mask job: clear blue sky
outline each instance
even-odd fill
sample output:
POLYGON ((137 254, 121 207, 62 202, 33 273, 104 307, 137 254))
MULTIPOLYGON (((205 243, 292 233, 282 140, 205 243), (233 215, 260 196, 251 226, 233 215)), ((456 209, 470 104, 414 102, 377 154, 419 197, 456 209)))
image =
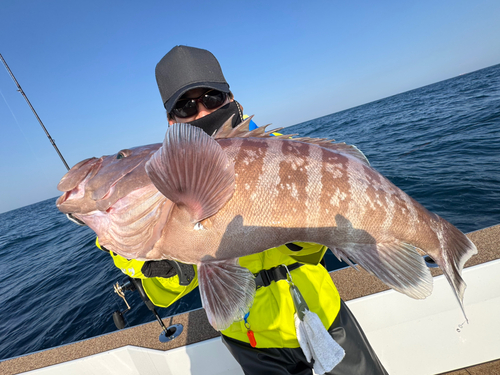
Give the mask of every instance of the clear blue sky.
MULTIPOLYGON (((0 51, 70 165, 88 157, 114 153, 123 148, 161 142, 167 122, 154 77, 155 64, 174 46, 181 44, 208 49, 218 58, 236 99, 242 103, 247 114, 254 114, 257 124, 272 123, 274 127, 292 125, 489 66, 500 63, 500 0, 342 1, 255 1, 249 2, 229 1, 114 1, 2 0, 0 15, 0 51)), ((0 69, 0 180, 0 213, 58 195, 56 185, 65 172, 64 167, 3 65, 0 69)))

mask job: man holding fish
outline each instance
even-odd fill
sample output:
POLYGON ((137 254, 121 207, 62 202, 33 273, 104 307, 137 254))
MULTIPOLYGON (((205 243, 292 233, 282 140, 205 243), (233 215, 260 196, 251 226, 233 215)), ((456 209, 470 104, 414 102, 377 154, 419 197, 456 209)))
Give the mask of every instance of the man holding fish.
MULTIPOLYGON (((326 247, 314 243, 294 242, 267 250, 261 253, 239 258, 239 264, 248 269, 256 276, 256 296, 248 313, 241 320, 233 322, 229 327, 221 331, 223 341, 247 374, 311 374, 313 366, 317 373, 340 374, 386 374, 384 369, 352 314, 340 297, 327 271, 321 263, 326 247), (345 351, 345 357, 328 358, 323 361, 325 367, 342 359, 333 369, 321 367, 320 359, 311 362, 312 353, 306 356, 297 339, 296 324, 296 307, 289 289, 290 277, 305 298, 308 309, 319 317, 323 330, 328 332, 345 351)), ((244 120, 243 107, 234 99, 217 60, 209 51, 185 46, 176 46, 157 64, 156 77, 170 126, 176 123, 188 123, 201 129, 212 136, 224 122, 232 117, 231 126, 235 126, 244 120)), ((199 284, 196 277, 190 283, 184 282, 179 283, 180 278, 189 281, 193 266, 169 260, 157 261, 146 261, 130 260, 112 253, 115 265, 130 276, 142 278, 144 287, 154 304, 165 308, 195 288, 199 284)), ((257 126, 250 122, 250 131, 257 126)))
POLYGON ((156 66, 156 78, 169 123, 163 143, 124 149, 115 154, 84 160, 74 166, 61 180, 57 188, 65 193, 55 202, 60 211, 94 229, 101 245, 109 250, 117 266, 130 276, 143 279, 143 285, 154 305, 167 306, 199 285, 201 299, 210 324, 222 333, 222 340, 247 374, 311 374, 313 369, 318 374, 382 374, 386 373, 351 313, 341 299, 326 269, 319 263, 328 247, 340 259, 352 266, 356 263, 395 290, 419 300, 432 294, 433 278, 421 255, 428 254, 444 273, 463 311, 463 298, 466 285, 461 275, 464 264, 477 250, 473 243, 453 225, 426 209, 370 166, 368 160, 356 147, 323 139, 299 138, 266 132, 265 127, 254 128, 249 118, 243 121, 242 108, 233 98, 218 62, 209 51, 177 45, 156 66))

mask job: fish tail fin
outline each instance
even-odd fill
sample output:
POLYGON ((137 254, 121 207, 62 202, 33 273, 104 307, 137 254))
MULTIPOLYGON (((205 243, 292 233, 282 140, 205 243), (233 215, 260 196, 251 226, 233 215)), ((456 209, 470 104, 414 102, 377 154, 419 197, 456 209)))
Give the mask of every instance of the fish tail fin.
POLYGON ((477 254, 477 248, 467 236, 451 224, 441 218, 442 229, 440 232, 443 238, 441 242, 444 249, 439 252, 439 256, 434 256, 430 254, 433 259, 440 267, 451 286, 459 303, 465 318, 468 320, 463 305, 463 298, 466 286, 461 274, 464 265, 473 255, 477 254))
POLYGON ((198 266, 198 273, 200 292, 202 303, 210 323, 216 330, 223 330, 229 327, 234 321, 242 319, 247 312, 252 304, 255 293, 255 283, 253 274, 247 269, 240 266, 236 258, 231 260, 201 262, 198 266))

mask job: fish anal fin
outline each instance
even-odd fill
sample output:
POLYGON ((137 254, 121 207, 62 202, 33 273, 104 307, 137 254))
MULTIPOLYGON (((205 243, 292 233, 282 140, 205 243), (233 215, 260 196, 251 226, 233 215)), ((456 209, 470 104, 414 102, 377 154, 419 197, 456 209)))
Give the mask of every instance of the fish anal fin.
POLYGON ((187 124, 173 124, 167 131, 162 147, 155 152, 146 164, 146 172, 157 189, 166 197, 178 205, 184 207, 189 212, 192 222, 199 222, 217 213, 232 196, 235 188, 235 177, 234 166, 218 143, 201 129, 187 124))
POLYGON ((253 274, 247 269, 239 266, 237 259, 231 259, 222 261, 202 261, 198 266, 198 273, 200 293, 203 306, 206 312, 210 324, 217 330, 223 330, 229 327, 234 321, 241 320, 248 311, 253 302, 255 291, 255 283, 253 274))
POLYGON ((334 247, 330 249, 337 258, 339 261, 343 261, 356 270, 359 271, 359 268, 351 261, 347 255, 342 249, 334 247))
POLYGON ((374 244, 352 243, 346 243, 338 247, 331 247, 333 253, 352 266, 354 265, 348 261, 350 259, 378 278, 386 284, 397 291, 416 299, 423 299, 427 297, 432 293, 433 285, 432 276, 422 257, 418 252, 414 246, 395 240, 391 242, 374 244))

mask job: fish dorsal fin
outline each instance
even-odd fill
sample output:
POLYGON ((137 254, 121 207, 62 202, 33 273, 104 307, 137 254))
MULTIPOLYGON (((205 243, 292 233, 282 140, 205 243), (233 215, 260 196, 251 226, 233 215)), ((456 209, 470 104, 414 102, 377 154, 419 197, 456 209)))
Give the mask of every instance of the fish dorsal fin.
POLYGON ((362 151, 357 148, 356 146, 347 144, 342 142, 343 143, 330 143, 325 146, 321 146, 324 147, 329 148, 352 156, 359 160, 368 166, 370 166, 369 160, 367 158, 362 151))
POLYGON ((162 147, 155 152, 146 164, 146 172, 157 189, 166 197, 178 205, 184 207, 188 212, 193 222, 199 222, 217 213, 232 196, 235 188, 235 177, 234 166, 217 142, 201 129, 187 124, 173 124, 167 131, 162 147))
MULTIPOLYGON (((259 137, 272 137, 277 138, 272 134, 284 128, 274 129, 266 132, 266 128, 271 125, 269 124, 265 125, 249 131, 250 122, 254 116, 250 116, 240 123, 233 128, 231 126, 232 115, 231 118, 226 121, 217 132, 214 137, 215 139, 236 138, 259 137)), ((287 135, 282 135, 276 136, 279 138, 289 138, 295 134, 289 134, 287 135)))
POLYGON ((319 145, 321 147, 329 149, 345 154, 349 155, 357 159, 366 165, 371 166, 367 158, 362 151, 359 150, 356 146, 347 144, 343 142, 341 143, 332 143, 336 140, 331 139, 302 137, 304 138, 295 138, 292 140, 303 142, 315 144, 319 145))
POLYGON ((248 134, 253 132, 249 130, 249 125, 251 120, 254 116, 251 116, 246 119, 233 128, 231 121, 234 115, 232 115, 221 127, 217 132, 214 137, 216 139, 232 138, 239 137, 244 137, 248 134))
MULTIPOLYGON (((213 137, 216 139, 221 138, 228 138, 227 135, 230 134, 233 129, 232 126, 232 120, 234 116, 234 114, 232 114, 217 131, 213 137)), ((240 125, 242 124, 241 122, 240 125)))
POLYGON ((321 147, 333 150, 348 155, 357 159, 367 166, 371 166, 365 155, 355 146, 344 143, 332 143, 336 140, 323 138, 313 138, 307 137, 291 138, 298 134, 282 134, 276 135, 276 133, 283 129, 283 127, 267 131, 265 130, 270 124, 262 126, 252 130, 249 130, 250 121, 253 117, 252 115, 232 129, 231 124, 232 117, 224 123, 214 137, 215 139, 232 138, 245 138, 250 137, 282 139, 288 139, 292 141, 309 143, 318 145, 321 147))

